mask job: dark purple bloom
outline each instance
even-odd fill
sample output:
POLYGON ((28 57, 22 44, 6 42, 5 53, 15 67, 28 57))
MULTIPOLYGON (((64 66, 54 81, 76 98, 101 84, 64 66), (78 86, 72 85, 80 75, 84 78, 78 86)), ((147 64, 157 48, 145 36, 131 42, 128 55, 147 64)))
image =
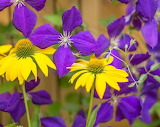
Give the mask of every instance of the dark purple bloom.
POLYGON ((75 117, 72 127, 85 127, 86 123, 85 113, 82 111, 78 113, 75 117))
POLYGON ((1 111, 5 111, 6 107, 7 107, 8 101, 11 96, 11 94, 7 92, 6 93, 0 94, 0 109, 1 111))
POLYGON ((45 28, 40 28, 35 31, 31 36, 30 39, 32 40, 33 44, 41 48, 45 48, 50 46, 56 44, 60 43, 60 45, 56 52, 55 51, 54 59, 53 57, 58 73, 59 77, 61 77, 65 75, 69 72, 69 69, 66 68, 70 66, 75 62, 76 58, 73 54, 70 48, 71 45, 73 45, 76 49, 80 55, 84 56, 92 54, 96 43, 95 40, 89 31, 82 31, 75 35, 71 35, 71 33, 75 27, 76 27, 82 24, 82 18, 80 13, 78 9, 74 6, 71 9, 64 12, 62 16, 63 26, 63 34, 60 33, 50 26, 48 25, 45 26, 45 28), (44 34, 45 34, 45 38, 39 38, 44 34))
POLYGON ((128 4, 131 0, 117 0, 120 1, 122 3, 128 4))
POLYGON ((37 18, 35 13, 29 9, 27 8, 29 7, 25 6, 25 3, 29 4, 31 6, 38 11, 39 11, 44 7, 46 0, 18 0, 19 1, 15 0, 1 0, 0 3, 0 11, 7 7, 13 5, 11 4, 15 4, 16 5, 14 10, 13 17, 13 24, 15 27, 17 29, 23 33, 25 37, 28 37, 30 34, 35 25, 36 21, 37 18))
POLYGON ((148 52, 145 54, 130 54, 129 57, 130 62, 132 65, 136 65, 141 63, 150 58, 151 56, 148 52))
POLYGON ((47 117, 41 118, 41 125, 44 127, 66 127, 65 123, 61 117, 55 116, 57 117, 47 117))
POLYGON ((123 15, 122 17, 116 20, 107 26, 108 33, 110 37, 117 37, 121 32, 124 28, 125 26, 125 19, 123 15))

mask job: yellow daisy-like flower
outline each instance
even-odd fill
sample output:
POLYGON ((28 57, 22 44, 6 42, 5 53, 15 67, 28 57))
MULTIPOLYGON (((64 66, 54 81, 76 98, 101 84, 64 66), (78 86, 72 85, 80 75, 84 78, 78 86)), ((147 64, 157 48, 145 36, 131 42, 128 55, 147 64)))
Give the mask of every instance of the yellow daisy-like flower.
POLYGON ((12 49, 9 55, 5 57, 0 60, 0 75, 5 75, 7 81, 14 81, 17 77, 19 81, 19 84, 23 84, 24 81, 28 79, 28 78, 31 73, 32 72, 35 77, 35 81, 37 78, 37 66, 39 66, 39 67, 46 77, 47 75, 48 77, 48 66, 54 69, 56 68, 54 64, 48 56, 44 54, 53 54, 55 50, 54 49, 50 47, 45 49, 40 49, 33 45, 31 41, 28 39, 22 39, 16 43, 15 48, 12 49))
POLYGON ((7 55, 5 53, 9 52, 12 47, 12 45, 1 45, 0 48, 0 59, 1 59, 7 55))
POLYGON ((85 87, 86 87, 86 91, 89 92, 94 84, 95 84, 95 88, 100 98, 102 99, 104 95, 106 88, 106 83, 111 87, 117 90, 120 90, 120 88, 118 84, 118 82, 128 82, 128 80, 126 77, 129 75, 125 71, 120 69, 117 69, 113 66, 108 64, 112 63, 113 59, 113 58, 111 55, 108 61, 104 58, 103 59, 99 59, 94 56, 92 56, 89 62, 81 59, 77 60, 79 61, 78 63, 74 63, 71 67, 67 67, 69 68, 71 72, 74 71, 79 71, 73 75, 69 82, 72 83, 73 83, 75 79, 79 76, 79 77, 76 82, 75 87, 75 89, 78 89, 80 86, 85 87))

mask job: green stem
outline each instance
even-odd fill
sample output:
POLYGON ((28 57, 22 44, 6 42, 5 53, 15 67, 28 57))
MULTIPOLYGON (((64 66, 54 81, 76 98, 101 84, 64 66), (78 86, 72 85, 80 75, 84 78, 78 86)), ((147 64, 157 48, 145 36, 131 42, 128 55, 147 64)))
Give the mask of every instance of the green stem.
POLYGON ((25 85, 22 85, 23 96, 25 105, 26 113, 27 117, 28 127, 31 127, 30 117, 29 112, 27 101, 27 97, 25 87, 25 85))
POLYGON ((93 102, 94 90, 94 84, 91 90, 90 98, 89 107, 87 118, 86 125, 86 127, 88 127, 89 122, 92 109, 93 102))

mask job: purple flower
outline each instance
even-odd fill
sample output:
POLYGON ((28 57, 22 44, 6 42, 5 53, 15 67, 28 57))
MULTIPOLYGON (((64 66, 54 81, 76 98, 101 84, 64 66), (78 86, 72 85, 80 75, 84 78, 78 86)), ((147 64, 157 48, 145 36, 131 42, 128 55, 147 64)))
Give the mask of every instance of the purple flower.
MULTIPOLYGON (((22 93, 15 92, 13 95, 8 94, 10 93, 5 93, 0 95, 0 98, 2 98, 4 99, 1 99, 0 104, 0 110, 3 111, 10 113, 11 116, 15 122, 18 122, 21 117, 25 114, 25 107, 22 93)), ((39 77, 35 83, 35 80, 31 80, 30 82, 26 82, 25 84, 27 95, 28 93, 28 98, 31 99, 34 104, 38 105, 51 104, 53 103, 50 96, 47 92, 43 90, 36 92, 28 92, 30 91, 36 87, 40 82, 40 81, 39 77)))
MULTIPOLYGON (((112 95, 109 88, 107 89, 105 95, 103 99, 107 99, 109 100, 101 104, 101 106, 98 111, 96 120, 95 125, 98 125, 100 123, 106 122, 112 119, 113 118, 114 106, 115 102, 117 104, 116 113, 116 121, 119 121, 123 119, 128 119, 131 125, 132 122, 133 124, 134 119, 135 119, 140 116, 141 112, 141 105, 140 100, 139 98, 135 96, 131 96, 119 97, 119 95, 131 93, 136 91, 136 87, 129 88, 128 86, 131 82, 127 83, 121 83, 120 86, 121 87, 121 91, 115 91, 115 89, 112 95)), ((95 95, 96 97, 96 92, 95 95)))
POLYGON ((65 123, 61 117, 55 116, 57 117, 47 117, 41 118, 41 125, 44 127, 66 127, 65 123))
POLYGON ((39 1, 35 0, 1 0, 0 3, 0 11, 7 7, 13 5, 11 4, 15 4, 15 7, 13 15, 13 24, 16 28, 17 29, 23 33, 25 37, 28 37, 35 25, 36 20, 37 18, 35 13, 29 9, 27 8, 29 7, 25 6, 25 3, 29 4, 31 6, 38 11, 40 11, 45 5, 46 0, 37 0, 39 1))
POLYGON ((32 40, 33 44, 41 48, 45 48, 55 44, 61 43, 54 55, 54 61, 57 68, 58 73, 59 77, 61 77, 65 75, 69 72, 69 69, 65 68, 70 66, 75 62, 76 58, 73 54, 70 48, 72 44, 74 46, 79 53, 80 55, 84 56, 92 54, 95 46, 95 40, 89 31, 82 31, 75 35, 71 35, 71 34, 75 27, 76 27, 82 24, 82 18, 80 13, 78 9, 74 6, 71 9, 64 12, 62 16, 63 26, 63 34, 60 33, 50 26, 48 25, 44 28, 40 28, 35 31, 31 36, 30 39, 32 40), (46 34, 45 38, 41 39, 42 34, 46 34))

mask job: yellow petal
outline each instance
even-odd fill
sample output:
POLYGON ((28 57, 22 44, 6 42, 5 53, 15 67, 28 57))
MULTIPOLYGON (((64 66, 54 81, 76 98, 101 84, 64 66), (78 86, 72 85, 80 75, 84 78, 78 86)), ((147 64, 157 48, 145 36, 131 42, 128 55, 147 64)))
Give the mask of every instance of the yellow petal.
POLYGON ((3 54, 8 52, 12 47, 12 45, 3 45, 1 46, 0 47, 0 54, 3 54))
POLYGON ((92 74, 90 73, 86 73, 82 75, 84 77, 81 77, 82 82, 81 86, 84 87, 85 86, 89 76, 92 74))
POLYGON ((37 81, 37 67, 35 63, 34 63, 32 59, 32 68, 31 69, 35 77, 35 81, 37 81))
POLYGON ((85 70, 86 68, 87 67, 79 66, 72 66, 74 67, 70 66, 72 67, 67 67, 67 69, 71 69, 70 72, 76 71, 79 70, 85 70))
POLYGON ((117 82, 128 82, 128 79, 120 75, 116 74, 103 74, 107 77, 109 77, 113 79, 117 82))
POLYGON ((23 59, 21 65, 22 66, 21 69, 21 73, 25 81, 26 79, 27 81, 29 74, 30 76, 32 66, 32 62, 33 62, 31 58, 29 57, 27 57, 23 59))
POLYGON ((115 89, 119 91, 120 89, 120 88, 117 82, 113 79, 109 77, 107 77, 104 75, 102 76, 106 77, 104 79, 107 83, 108 85, 115 89))
POLYGON ((123 77, 127 77, 128 75, 128 73, 123 70, 119 69, 114 70, 105 71, 105 73, 112 74, 114 74, 119 75, 123 77))
POLYGON ((107 65, 112 63, 114 59, 114 57, 110 56, 108 60, 106 60, 105 64, 107 65))
POLYGON ((85 69, 84 71, 80 71, 74 74, 69 81, 71 83, 73 83, 76 78, 81 74, 87 72, 85 69))
POLYGON ((93 85, 94 81, 94 77, 95 78, 94 74, 92 74, 88 77, 88 81, 86 83, 86 91, 89 92, 94 84, 93 85))
POLYGON ((35 59, 42 72, 43 72, 46 77, 48 76, 48 68, 46 63, 44 63, 46 62, 42 60, 41 55, 38 54, 40 53, 37 53, 34 55, 33 56, 35 59))
POLYGON ((101 74, 97 74, 96 77, 95 84, 95 88, 99 97, 101 98, 99 99, 102 99, 104 95, 106 88, 106 84, 105 80, 104 80, 102 75, 101 74))
POLYGON ((57 49, 51 48, 53 47, 49 47, 44 49, 39 49, 38 52, 46 54, 54 54, 56 50, 57 49))

